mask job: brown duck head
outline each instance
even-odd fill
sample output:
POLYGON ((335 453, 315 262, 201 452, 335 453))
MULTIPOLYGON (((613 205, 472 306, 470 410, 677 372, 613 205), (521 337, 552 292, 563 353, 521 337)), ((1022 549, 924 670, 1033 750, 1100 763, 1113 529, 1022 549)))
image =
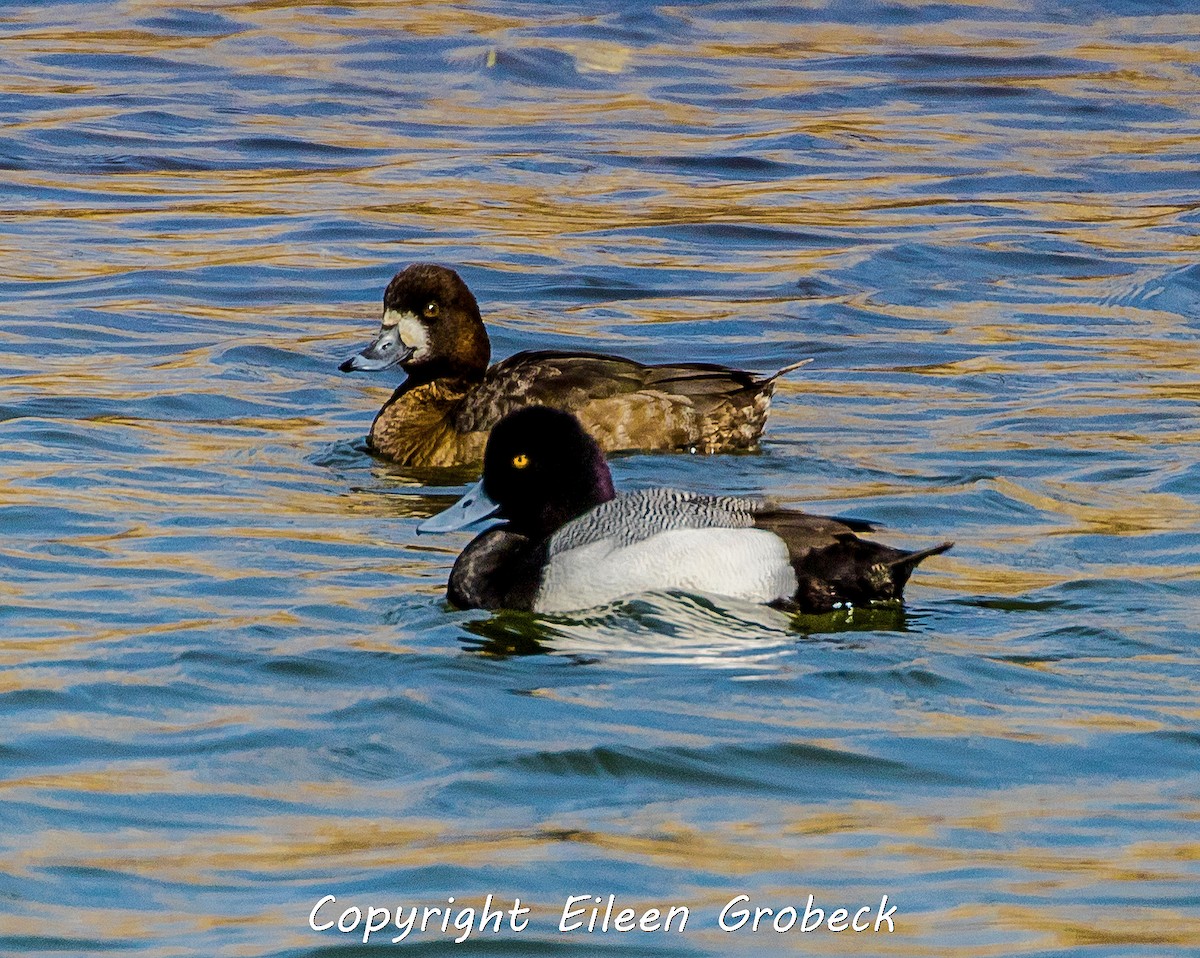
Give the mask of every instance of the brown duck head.
POLYGON ((341 371, 375 371, 398 365, 414 380, 423 382, 448 377, 479 379, 487 368, 490 358, 490 344, 474 295, 455 271, 436 264, 414 264, 396 274, 386 289, 380 333, 371 344, 341 365, 341 371))

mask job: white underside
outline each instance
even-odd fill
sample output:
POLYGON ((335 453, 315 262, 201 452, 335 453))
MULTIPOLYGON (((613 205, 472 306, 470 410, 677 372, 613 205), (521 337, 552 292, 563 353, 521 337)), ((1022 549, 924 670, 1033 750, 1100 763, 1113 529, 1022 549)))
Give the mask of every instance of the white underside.
POLYGON ((797 588, 796 576, 788 560, 787 547, 780 538, 764 530, 750 528, 671 529, 622 548, 610 540, 594 542, 555 555, 545 569, 534 607, 536 611, 560 612, 594 607, 643 592, 673 590, 728 596, 760 603, 791 597, 797 588))

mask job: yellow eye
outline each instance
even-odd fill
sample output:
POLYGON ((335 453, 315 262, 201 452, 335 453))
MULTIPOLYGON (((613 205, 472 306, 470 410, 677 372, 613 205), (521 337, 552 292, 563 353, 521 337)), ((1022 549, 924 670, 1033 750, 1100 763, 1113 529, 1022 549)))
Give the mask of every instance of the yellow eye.
POLYGON ((526 468, 529 463, 529 459, 527 455, 523 454, 519 454, 512 459, 512 466, 518 470, 526 468))
POLYGON ((427 318, 435 318, 439 312, 439 304, 435 301, 431 301, 424 306, 423 315, 427 318))

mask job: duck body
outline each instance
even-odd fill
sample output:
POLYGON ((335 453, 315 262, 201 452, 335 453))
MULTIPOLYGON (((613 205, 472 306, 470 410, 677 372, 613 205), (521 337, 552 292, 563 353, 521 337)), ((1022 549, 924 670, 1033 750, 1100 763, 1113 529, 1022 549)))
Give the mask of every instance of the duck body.
POLYGON ((525 351, 490 366, 490 344, 474 297, 455 271, 431 264, 416 264, 397 274, 387 288, 381 333, 368 348, 342 365, 343 370, 373 370, 399 364, 409 376, 375 417, 367 440, 371 451, 405 466, 455 466, 481 461, 488 432, 508 414, 527 405, 543 405, 574 413, 604 451, 683 451, 709 454, 753 449, 759 443, 777 378, 800 363, 763 378, 719 365, 697 363, 646 365, 625 358, 585 352, 525 351))
POLYGON ((913 553, 860 538, 855 533, 870 530, 870 524, 776 508, 760 500, 655 488, 616 496, 601 451, 572 416, 535 406, 515 413, 498 425, 485 452, 483 480, 450 510, 422 525, 422 531, 437 531, 490 514, 507 521, 478 535, 458 558, 450 575, 447 596, 456 607, 561 612, 593 607, 643 592, 671 590, 706 593, 808 612, 825 612, 837 607, 898 598, 919 561, 950 548, 950 542, 913 553))

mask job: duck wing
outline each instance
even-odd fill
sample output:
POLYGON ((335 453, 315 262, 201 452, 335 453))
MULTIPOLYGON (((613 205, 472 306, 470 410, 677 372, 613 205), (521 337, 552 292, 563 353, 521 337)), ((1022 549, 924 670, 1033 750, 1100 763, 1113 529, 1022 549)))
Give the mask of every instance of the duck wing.
POLYGON ((627 493, 601 504, 563 526, 548 541, 548 553, 550 557, 600 541, 609 542, 618 547, 633 545, 660 533, 684 529, 728 529, 753 527, 756 510, 764 508, 764 503, 754 499, 728 496, 715 496, 664 488, 654 488, 627 493))
POLYGON ((539 404, 575 412, 592 402, 654 389, 679 395, 698 395, 731 393, 751 387, 756 382, 749 373, 709 364, 679 364, 663 366, 649 366, 624 358, 599 354, 550 351, 524 351, 516 354, 489 368, 463 413, 462 427, 468 430, 488 429, 507 414, 525 406, 539 404))
MULTIPOLYGON (((661 534, 687 530, 758 530, 769 533, 778 550, 777 562, 794 570, 795 593, 789 598, 772 601, 775 605, 807 612, 827 612, 841 605, 858 605, 880 600, 900 599, 909 576, 922 560, 950 549, 949 542, 924 550, 907 551, 861 538, 855 533, 873 528, 862 520, 821 516, 775 507, 760 500, 729 496, 711 496, 669 489, 648 489, 621 495, 562 526, 545 544, 545 560, 552 563, 558 558, 585 557, 578 581, 586 585, 601 572, 594 562, 606 554, 637 545, 661 534)), ((716 565, 731 557, 720 554, 743 539, 715 536, 701 547, 694 538, 692 558, 704 565, 716 565)), ((726 578, 704 588, 719 594, 742 595, 733 580, 744 573, 757 582, 767 573, 738 565, 729 569, 726 578)), ((745 562, 767 561, 760 549, 752 548, 744 556, 745 562)), ((655 588, 687 585, 683 580, 656 584, 655 588)), ((663 545, 662 561, 667 564, 666 537, 657 541, 663 545)))
POLYGON ((761 434, 776 379, 795 365, 766 378, 718 365, 699 363, 647 365, 623 358, 591 353, 533 351, 519 353, 491 367, 457 414, 456 427, 464 431, 488 430, 507 413, 528 405, 540 404, 573 412, 606 451, 637 449, 694 449, 703 453, 752 448, 761 434))
POLYGON ((618 496, 561 527, 547 542, 546 563, 535 606, 539 611, 564 611, 602 605, 625 596, 651 591, 676 590, 716 594, 762 603, 790 600, 796 581, 784 543, 776 536, 753 528, 753 513, 761 504, 753 500, 699 495, 667 489, 653 489, 618 496))

